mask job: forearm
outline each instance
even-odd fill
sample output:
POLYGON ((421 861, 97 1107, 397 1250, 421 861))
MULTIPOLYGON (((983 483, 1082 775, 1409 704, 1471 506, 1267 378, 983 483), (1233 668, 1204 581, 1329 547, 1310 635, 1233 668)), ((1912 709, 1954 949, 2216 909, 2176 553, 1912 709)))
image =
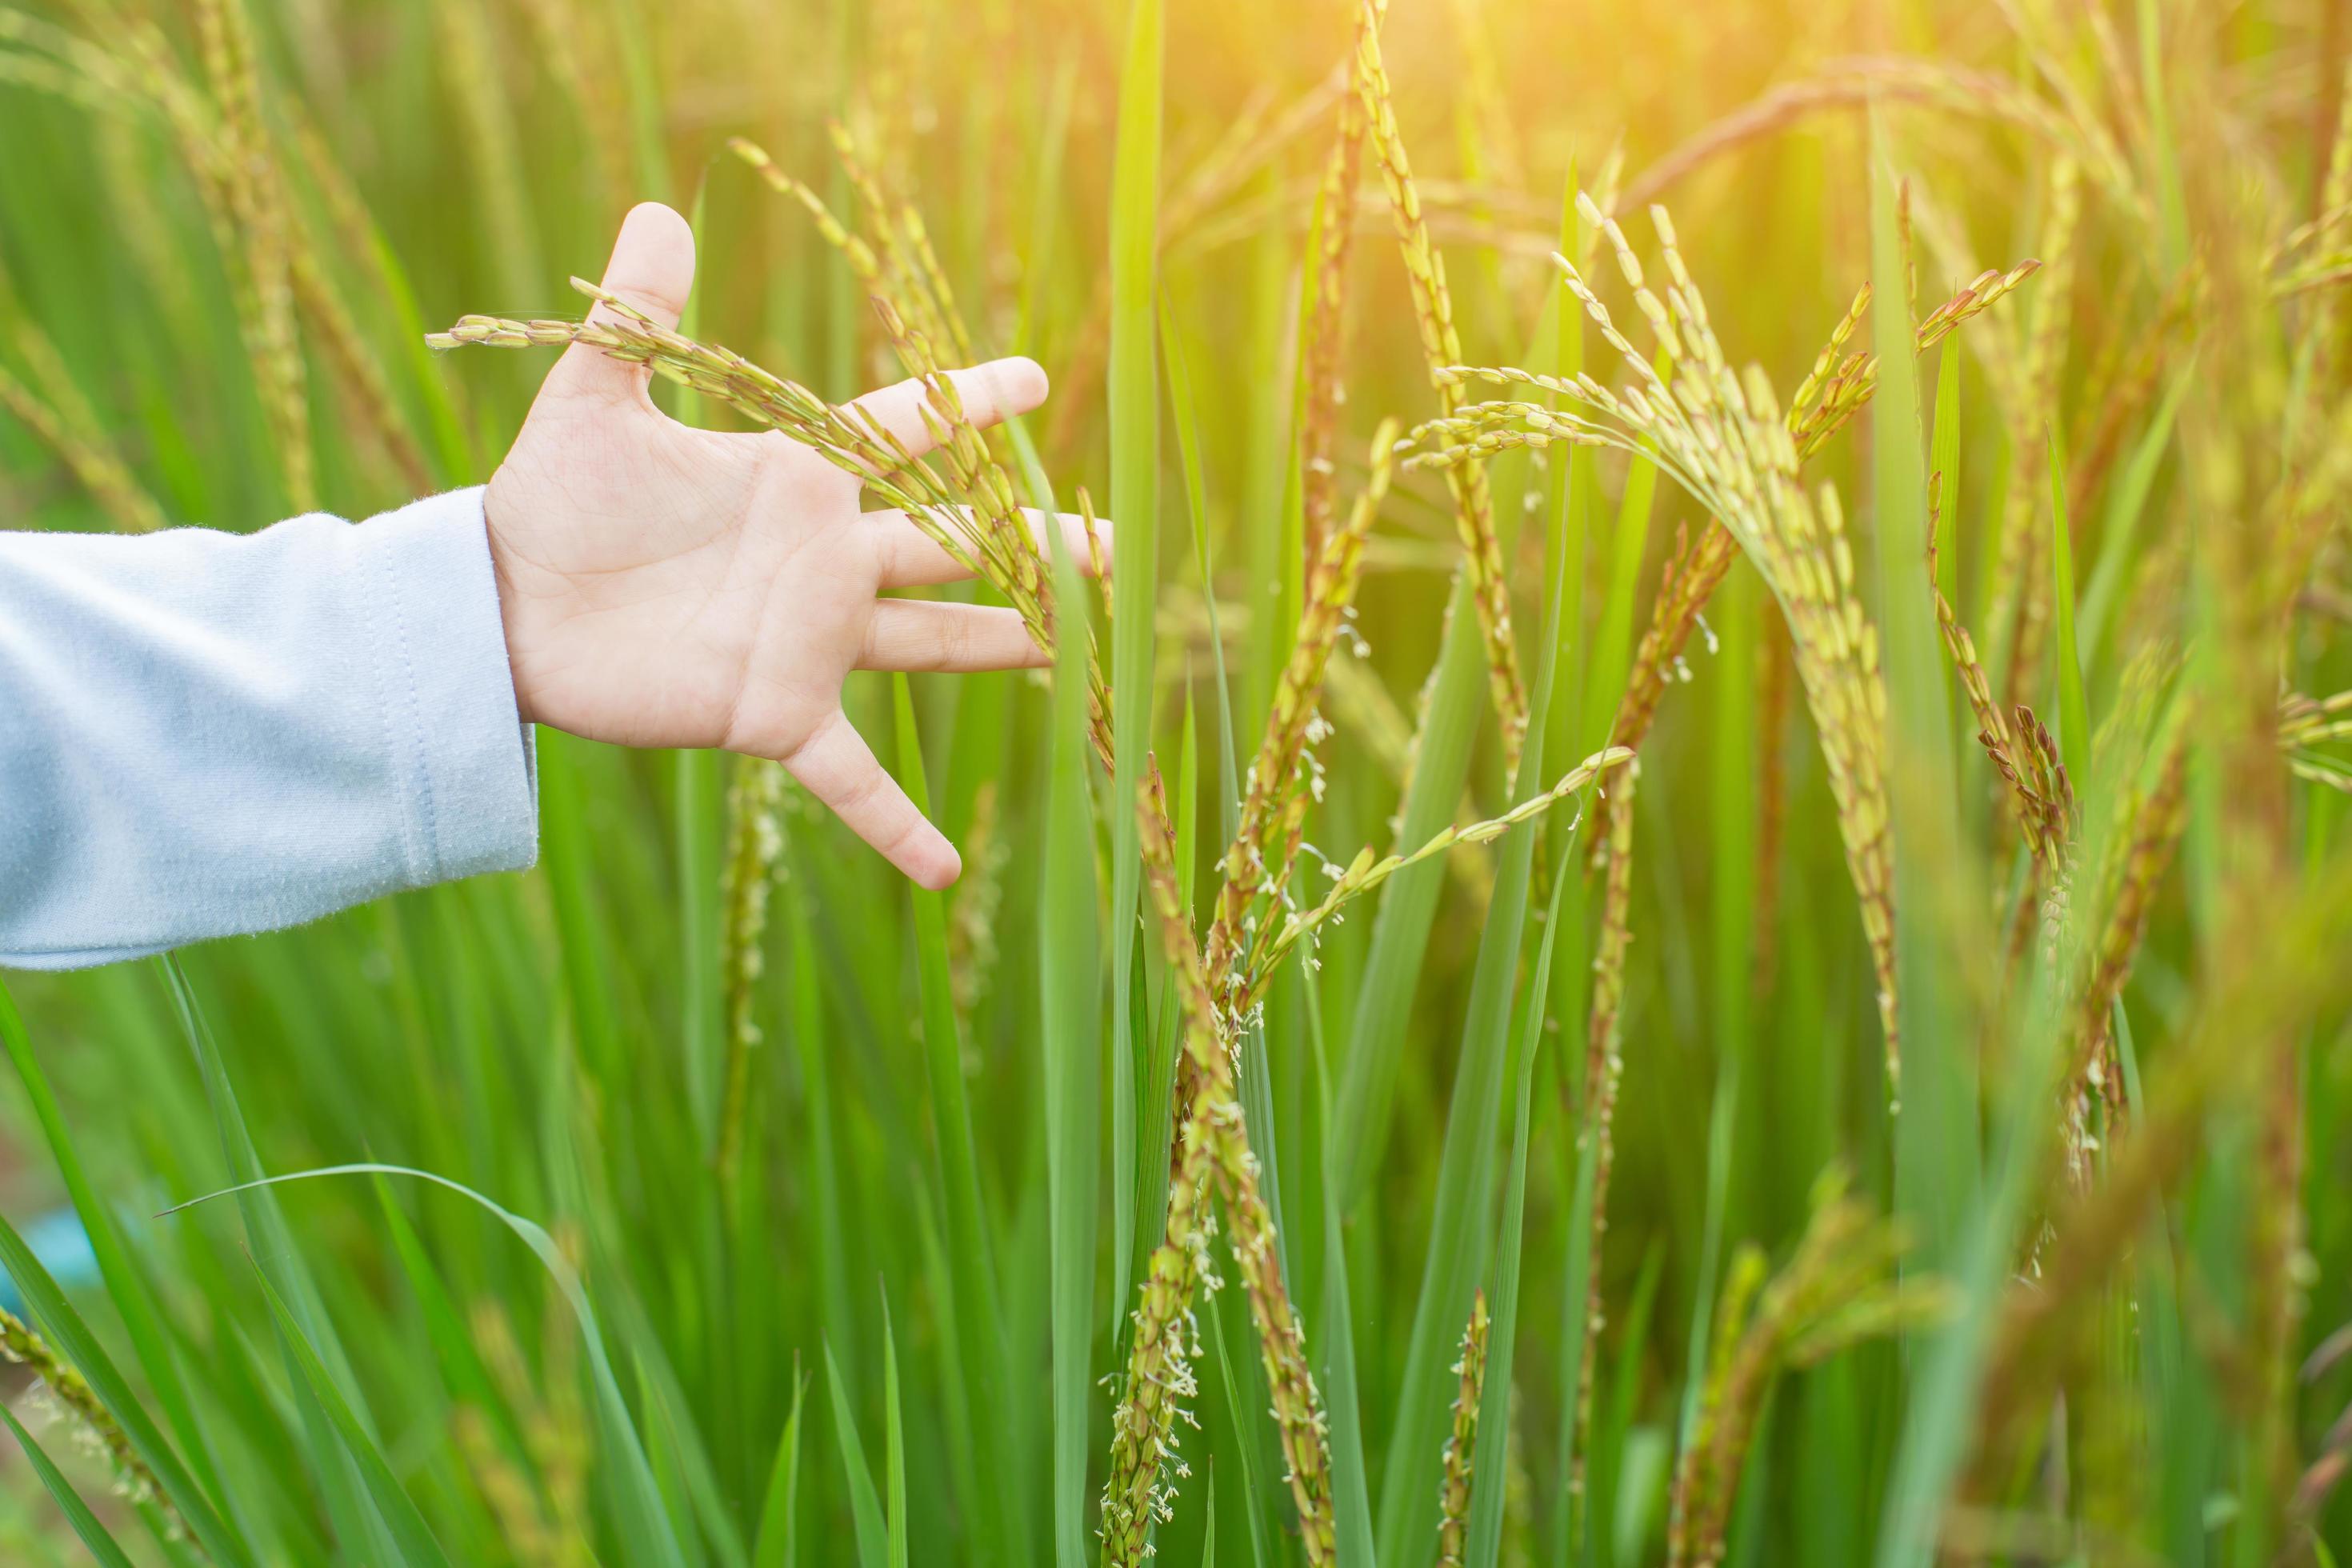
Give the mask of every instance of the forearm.
POLYGON ((185 529, 138 539, 0 532, 0 963, 43 968, 100 963, 207 938, 289 926, 392 891, 530 863, 535 852, 535 801, 528 733, 518 720, 478 489, 436 497, 357 526, 315 514, 247 537, 185 529))

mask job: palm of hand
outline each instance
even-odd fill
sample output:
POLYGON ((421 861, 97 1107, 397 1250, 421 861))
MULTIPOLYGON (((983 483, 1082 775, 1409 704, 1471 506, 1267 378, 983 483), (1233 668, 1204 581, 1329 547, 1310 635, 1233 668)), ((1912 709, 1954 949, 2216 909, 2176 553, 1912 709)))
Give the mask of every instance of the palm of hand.
MULTIPOLYGON (((953 581, 965 574, 902 513, 859 511, 857 479, 780 433, 736 434, 693 429, 659 413, 649 397, 649 373, 575 345, 550 375, 484 500, 521 716, 593 739, 638 746, 719 747, 780 761, 863 837, 921 884, 942 887, 958 874, 957 855, 878 764, 841 710, 841 686, 853 668, 975 670, 1044 662, 1012 610, 883 597, 884 590, 953 581)), ((691 280, 692 239, 677 215, 651 205, 631 213, 607 272, 606 287, 663 321, 675 322, 691 280)), ((981 423, 1034 406, 1044 395, 1044 374, 1026 361, 1003 361, 956 377, 967 407, 981 423)), ((859 401, 917 453, 926 447, 919 384, 899 384, 859 401)))

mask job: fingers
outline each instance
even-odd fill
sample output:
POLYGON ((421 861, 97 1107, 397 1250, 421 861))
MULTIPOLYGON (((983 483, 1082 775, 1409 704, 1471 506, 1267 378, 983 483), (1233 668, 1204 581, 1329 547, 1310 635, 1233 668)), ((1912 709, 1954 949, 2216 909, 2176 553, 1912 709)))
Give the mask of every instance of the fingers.
MULTIPOLYGON (((950 372, 949 377, 971 423, 977 428, 987 428, 1008 416, 1027 413, 1041 405, 1049 390, 1045 374, 1035 362, 1020 356, 992 361, 973 368, 950 372)), ((910 379, 868 393, 852 404, 896 438, 912 457, 921 457, 936 446, 921 414, 929 394, 921 379, 910 379)))
MULTIPOLYGON (((961 581, 971 575, 947 550, 900 510, 895 509, 866 513, 859 522, 875 552, 879 586, 887 589, 935 585, 961 581)), ((1084 519, 1076 514, 1062 513, 1057 515, 1065 544, 1082 573, 1093 574, 1091 554, 1084 519)), ((1114 557, 1113 529, 1109 521, 1097 519, 1097 531, 1108 565, 1114 557)), ((1033 509, 1023 509, 1033 536, 1042 541, 1042 512, 1033 509)))
POLYGON ((870 619, 857 665, 867 670, 968 672, 1041 667, 1048 662, 1015 611, 1006 608, 909 600, 878 600, 870 619))
MULTIPOLYGON (((695 272, 695 241, 690 228, 677 212, 656 203, 644 203, 632 209, 624 221, 604 275, 603 288, 665 327, 676 328, 689 294, 695 272)), ((548 389, 568 396, 617 399, 641 395, 651 376, 648 368, 620 363, 584 344, 570 347, 549 376, 548 389)), ((591 321, 614 320, 613 309, 599 302, 590 312, 591 321)))
POLYGON ((856 834, 918 884, 933 890, 946 888, 960 875, 961 860, 954 848, 912 804, 899 785, 883 769, 845 716, 837 709, 782 763, 789 772, 856 834))

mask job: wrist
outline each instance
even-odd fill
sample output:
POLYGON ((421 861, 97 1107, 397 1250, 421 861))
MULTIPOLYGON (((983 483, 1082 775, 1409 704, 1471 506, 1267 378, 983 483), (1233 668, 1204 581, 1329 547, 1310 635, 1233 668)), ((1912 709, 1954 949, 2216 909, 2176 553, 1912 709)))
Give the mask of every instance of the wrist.
POLYGON ((511 498, 506 466, 499 467, 483 491, 484 525, 518 716, 523 724, 538 723, 530 679, 530 597, 517 569, 520 564, 509 546, 502 522, 511 518, 511 498))

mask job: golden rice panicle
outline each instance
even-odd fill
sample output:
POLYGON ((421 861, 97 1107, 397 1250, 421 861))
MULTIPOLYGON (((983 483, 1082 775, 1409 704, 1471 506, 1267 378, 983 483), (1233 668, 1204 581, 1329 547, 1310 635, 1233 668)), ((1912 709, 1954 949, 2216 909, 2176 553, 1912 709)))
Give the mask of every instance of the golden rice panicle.
POLYGON ((1486 1362, 1489 1318, 1484 1288, 1475 1290, 1454 1369, 1458 1381, 1449 1434, 1442 1454, 1438 1568, 1459 1568, 1465 1562, 1475 1453, 1486 1362))
POLYGON ((1972 637, 1937 583, 1937 530, 1931 518, 1940 507, 1940 475, 1930 480, 1931 522, 1926 555, 1926 569, 1941 637, 1977 726, 1977 740, 2004 781, 2021 834, 2041 863, 2048 847, 2037 831, 2045 816, 2042 803, 2030 792, 2027 766, 2020 761, 2009 721, 1993 695, 1972 637))
POLYGON ((837 159, 866 213, 869 231, 878 239, 892 291, 904 309, 913 314, 928 336, 952 344, 968 363, 971 356, 969 336, 954 312, 945 277, 913 204, 896 195, 867 156, 849 125, 838 120, 828 122, 828 134, 837 159))
POLYGON ((1235 963, 1284 902, 1297 857, 1307 809, 1322 793, 1320 765, 1312 755, 1311 745, 1327 727, 1318 709, 1330 657, 1352 607, 1365 542, 1389 489, 1395 443, 1395 424, 1388 420, 1374 436, 1370 477, 1344 527, 1327 537, 1307 577, 1303 614, 1288 658, 1276 684, 1262 744, 1248 771, 1236 837, 1220 862, 1223 876, 1206 951, 1206 969, 1213 994, 1234 1011, 1246 1009, 1250 997, 1230 989, 1235 963))
POLYGON ((1053 628, 1041 551, 1024 520, 1009 477, 970 419, 952 378, 940 371, 929 342, 919 328, 908 325, 887 297, 877 296, 872 303, 885 331, 910 371, 925 386, 926 401, 920 411, 929 434, 947 464, 954 485, 971 510, 975 540, 1019 590, 1015 603, 1038 603, 1041 647, 1051 649, 1053 628))
POLYGON ((1612 393, 1587 374, 1565 388, 1597 416, 1583 427, 1632 450, 1646 437, 1664 469, 1716 516, 1748 552, 1782 606, 1791 634, 1797 669, 1820 733, 1828 776, 1876 972, 1890 1085, 1898 1080, 1899 1047, 1894 955, 1893 879, 1885 750, 1885 697, 1876 636, 1855 588, 1853 554, 1833 489, 1809 494, 1799 480, 1799 451, 1761 371, 1732 374, 1667 224, 1659 232, 1670 281, 1663 301, 1647 287, 1645 273, 1619 226, 1587 201, 1584 215, 1608 236, 1640 311, 1654 330, 1675 378, 1673 385, 1623 334, 1573 263, 1555 254, 1554 265, 1633 378, 1622 393, 1612 393))
POLYGON ((1866 281, 1858 289, 1846 312, 1840 318, 1815 360, 1812 366, 1790 400, 1789 414, 1792 432, 1803 446, 1810 425, 1817 420, 1824 389, 1830 385, 1833 374, 1845 364, 1858 367, 1863 356, 1849 352, 1846 345, 1867 317, 1874 289, 1866 281))
POLYGON ((729 149, 772 190, 799 203, 808 213, 820 236, 840 253, 869 293, 882 292, 885 287, 881 262, 866 240, 848 229, 813 188, 782 170, 763 148, 741 136, 730 139, 729 149))
MULTIPOLYGON (((1463 360, 1443 258, 1434 246, 1394 112, 1380 39, 1387 0, 1362 0, 1357 32, 1354 83, 1366 110, 1368 133, 1391 205, 1427 366, 1444 416, 1458 415, 1463 402, 1459 383, 1443 373, 1463 360)), ((1515 773, 1527 722, 1527 707, 1512 627, 1508 588, 1496 528, 1491 491, 1483 467, 1475 461, 1447 466, 1445 475, 1486 650, 1490 689, 1502 732, 1506 773, 1515 773)))
POLYGON ((1271 1215, 1260 1187, 1258 1163, 1250 1152, 1234 1080, 1230 1022, 1211 995, 1183 904, 1160 775, 1153 770, 1138 802, 1141 856, 1177 993, 1183 1038, 1178 1102, 1186 1106, 1171 1185, 1168 1230, 1147 1271, 1120 1405, 1115 1415, 1111 1477, 1104 1509, 1106 1553, 1113 1563, 1134 1563, 1147 1552, 1150 1520, 1167 1506, 1160 1469, 1171 1448, 1174 1394, 1189 1386, 1192 1348, 1181 1337, 1205 1270, 1205 1188, 1213 1182, 1225 1206, 1231 1250, 1251 1308, 1307 1560, 1318 1566, 1332 1562, 1336 1551, 1330 1500, 1330 1466, 1320 1401, 1306 1356, 1301 1328, 1283 1279, 1271 1215))
POLYGON ((1785 1371, 1806 1367, 1866 1339, 1901 1334, 1941 1319, 1951 1307, 1949 1288, 1933 1276, 1898 1273, 1909 1239, 1898 1223, 1874 1215, 1852 1195, 1845 1172, 1833 1164, 1815 1184, 1808 1225, 1788 1263, 1766 1283, 1764 1255, 1750 1246, 1734 1257, 1718 1311, 1717 1333, 1697 1421, 1679 1460, 1670 1508, 1668 1561, 1672 1568, 1716 1568, 1725 1557, 1727 1528, 1759 1418, 1776 1378, 1785 1371))
MULTIPOLYGON (((1174 1482, 1188 1473, 1178 1455, 1177 1420, 1198 1426, 1181 1403, 1197 1394, 1192 1370, 1201 1352, 1194 1304, 1201 1289, 1216 1288, 1208 1260, 1213 1169, 1230 1093, 1221 1100, 1213 1087, 1221 1072, 1229 1084, 1231 1069, 1214 1013, 1185 1008, 1176 1100, 1182 1117, 1175 1139, 1163 1237, 1153 1251, 1138 1289, 1128 1360, 1112 1417, 1112 1444, 1099 1524, 1106 1562, 1117 1568, 1134 1568, 1147 1558, 1153 1525, 1171 1517, 1174 1482)), ((1139 802, 1140 844, 1163 948, 1180 967, 1195 951, 1174 874, 1173 847, 1157 811, 1139 802)), ((1147 778, 1147 794, 1160 784, 1156 770, 1147 778)))
MULTIPOLYGON (((1738 542, 1720 521, 1709 520, 1696 544, 1678 547, 1663 578, 1611 732, 1619 743, 1641 747, 1699 616, 1740 552, 1738 542)), ((1876 390, 1876 357, 1845 348, 1865 315, 1872 292, 1866 283, 1832 332, 1783 419, 1801 462, 1809 459, 1866 405, 1876 390)), ((1441 442, 1408 459, 1408 466, 1443 467, 1460 450, 1475 456, 1563 441, 1617 445, 1586 420, 1532 402, 1470 405, 1457 416, 1427 422, 1412 433, 1412 443, 1441 442)), ((1988 271, 1931 314, 1916 333, 1921 351, 2008 294, 2041 265, 2029 259, 2006 272, 1988 271)), ((1590 403, 1591 388, 1513 369, 1451 366, 1446 375, 1532 387, 1590 403)), ((1675 284, 1684 299, 1696 302, 1699 294, 1684 271, 1675 284)))
MULTIPOLYGON (((1793 404, 1787 420, 1801 460, 1809 460, 1870 403, 1877 388, 1880 365, 1875 353, 1850 353, 1831 372, 1827 366, 1867 305, 1870 294, 1866 284, 1793 404)), ((2041 261, 2028 258, 2005 271, 1989 268, 1937 307, 1914 327, 1915 353, 1925 353, 1968 321, 1992 308, 2041 268, 2041 261)))

